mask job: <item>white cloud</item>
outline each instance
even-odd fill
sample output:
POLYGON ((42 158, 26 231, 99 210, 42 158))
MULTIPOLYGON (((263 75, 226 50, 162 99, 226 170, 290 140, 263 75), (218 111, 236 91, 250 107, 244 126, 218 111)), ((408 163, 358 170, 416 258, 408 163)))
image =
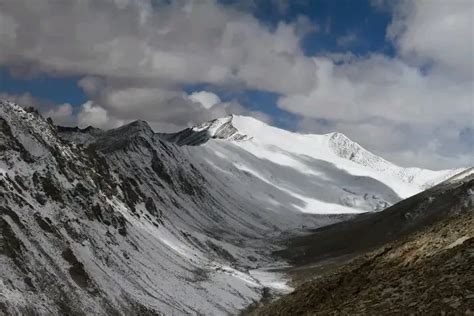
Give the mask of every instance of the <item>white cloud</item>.
POLYGON ((474 124, 474 3, 470 1, 416 1, 388 2, 395 16, 387 31, 387 38, 393 42, 397 50, 397 56, 392 58, 376 54, 358 58, 352 54, 329 54, 315 58, 318 82, 309 93, 291 93, 280 98, 279 107, 304 117, 299 127, 307 131, 341 131, 368 148, 382 154, 389 159, 404 165, 428 166, 434 168, 468 166, 474 164, 474 149, 471 142, 464 139, 474 124))
POLYGON ((54 124, 65 126, 72 126, 76 125, 76 121, 74 118, 72 105, 68 103, 66 103, 52 108, 45 112, 43 114, 44 117, 50 118, 56 123, 54 124))
POLYGON ((213 106, 219 103, 221 103, 221 99, 215 94, 211 92, 203 91, 198 91, 200 92, 195 92, 189 95, 189 97, 192 101, 200 103, 201 105, 207 109, 209 109, 213 106))
POLYGON ((86 94, 91 95, 95 95, 99 93, 101 89, 105 84, 104 80, 98 77, 91 76, 87 76, 82 78, 78 81, 78 85, 86 94))
POLYGON ((19 0, 2 0, 2 13, 0 17, 0 63, 57 74, 95 75, 110 78, 154 82, 158 85, 172 85, 188 83, 205 82, 223 85, 239 85, 285 93, 302 91, 312 86, 315 80, 312 61, 304 56, 299 46, 296 25, 280 23, 273 32, 262 25, 249 13, 232 9, 213 1, 158 3, 151 0, 131 0, 115 1, 94 0, 57 2, 52 0, 37 1, 19 0))
MULTIPOLYGON (((78 83, 90 100, 80 107, 77 114, 66 104, 56 107, 23 94, 20 104, 37 104, 41 111, 66 124, 73 123, 109 128, 134 119, 145 119, 157 130, 172 131, 230 113, 252 115, 270 122, 268 115, 247 110, 236 102, 223 102, 214 94, 204 90, 189 96, 181 90, 187 84, 206 83, 239 90, 247 88, 277 92, 282 95, 278 103, 281 108, 304 117, 300 125, 303 130, 322 131, 333 129, 344 132, 370 149, 382 153, 387 158, 406 165, 441 167, 473 164, 474 150, 466 138, 474 124, 474 26, 474 2, 461 0, 447 1, 388 1, 394 18, 387 32, 387 39, 394 44, 397 54, 391 58, 376 54, 359 58, 350 52, 311 57, 305 57, 300 47, 300 38, 309 32, 329 32, 332 24, 330 16, 321 27, 300 16, 294 23, 280 23, 271 29, 261 23, 248 12, 213 1, 196 1, 158 2, 151 0, 100 0, 62 1, 4 0, 0 6, 0 66, 5 66, 19 74, 47 73, 57 75, 75 75, 83 77, 78 83)), ((356 39, 352 32, 337 40, 343 48, 356 39)))
POLYGON ((346 47, 356 42, 358 38, 357 39, 357 35, 353 32, 350 32, 346 34, 338 38, 337 38, 336 42, 339 47, 346 47))
POLYGON ((79 127, 84 128, 90 126, 106 129, 113 128, 123 125, 126 121, 116 119, 109 116, 106 110, 99 106, 95 105, 90 101, 89 101, 81 105, 80 111, 77 116, 77 123, 79 127))
POLYGON ((311 33, 316 33, 320 31, 321 30, 321 26, 303 15, 299 15, 294 23, 295 29, 298 36, 302 37, 311 33))
MULTIPOLYGON (((0 26, 0 65, 6 66, 18 74, 29 75, 43 72, 56 75, 75 75, 84 76, 78 83, 89 99, 70 120, 82 126, 91 125, 108 128, 135 119, 149 120, 153 127, 173 131, 223 115, 236 113, 252 115, 269 120, 264 114, 246 110, 236 102, 223 103, 219 100, 195 102, 180 90, 183 85, 195 83, 208 83, 240 89, 247 87, 284 93, 303 91, 312 87, 316 81, 315 73, 311 68, 315 66, 310 58, 305 57, 299 46, 300 36, 312 31, 307 19, 300 17, 293 24, 280 23, 273 30, 259 23, 251 13, 220 4, 216 1, 176 1, 169 3, 146 0, 92 0, 59 2, 52 0, 39 1, 17 0, 6 0, 1 3, 0 26)), ((47 113, 62 123, 66 122, 67 107, 47 113)))
POLYGON ((311 93, 290 95, 280 99, 279 104, 282 108, 308 117, 346 120, 344 119, 359 120, 374 117, 381 117, 395 122, 421 124, 435 124, 449 120, 465 125, 471 122, 473 87, 473 81, 462 83, 448 80, 438 75, 426 76, 417 68, 408 65, 399 59, 393 59, 378 55, 373 55, 367 58, 362 58, 338 65, 328 58, 316 58, 315 61, 318 66, 319 85, 315 87, 311 93))
POLYGON ((366 58, 353 59, 340 65, 326 57, 317 58, 319 85, 307 94, 295 94, 282 97, 279 101, 279 107, 309 119, 302 127, 306 130, 319 130, 320 126, 310 128, 310 124, 317 125, 318 119, 324 119, 332 123, 331 130, 343 132, 369 149, 384 153, 385 158, 406 165, 415 165, 435 168, 474 164, 474 148, 470 148, 470 156, 460 153, 466 148, 459 136, 462 129, 474 125, 474 81, 461 82, 436 74, 423 74, 418 68, 409 65, 397 58, 392 59, 378 55, 373 55, 366 58), (452 144, 449 149, 443 144, 452 144))
POLYGON ((395 43, 400 54, 405 58, 413 60, 421 64, 432 63, 436 70, 442 72, 447 72, 463 79, 474 79, 474 1, 460 0, 447 1, 435 0, 433 1, 403 1, 394 8, 395 12, 393 21, 388 30, 387 37, 395 43))
POLYGON ((131 87, 111 82, 105 83, 100 80, 91 80, 81 81, 83 87, 87 81, 90 101, 83 105, 77 117, 79 125, 83 127, 90 125, 103 128, 111 128, 132 120, 140 119, 148 121, 157 132, 173 132, 217 118, 233 114, 250 115, 268 122, 272 121, 265 114, 255 111, 249 111, 236 102, 221 102, 220 98, 211 92, 205 91, 196 92, 190 96, 183 92, 178 90, 149 87, 131 87), (89 86, 91 82, 95 83, 89 86))

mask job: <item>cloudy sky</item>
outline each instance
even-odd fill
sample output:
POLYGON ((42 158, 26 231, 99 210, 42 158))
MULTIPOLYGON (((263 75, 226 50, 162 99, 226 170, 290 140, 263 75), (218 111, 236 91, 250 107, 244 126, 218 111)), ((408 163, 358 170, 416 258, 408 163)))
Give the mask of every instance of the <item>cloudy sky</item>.
POLYGON ((136 119, 145 119, 158 131, 172 131, 230 113, 253 116, 277 126, 295 131, 317 133, 340 131, 370 150, 401 165, 426 167, 435 169, 474 165, 474 0, 369 1, 361 0, 246 0, 242 1, 88 0, 0 0, 0 97, 11 99, 23 105, 33 105, 60 124, 112 128, 136 119))

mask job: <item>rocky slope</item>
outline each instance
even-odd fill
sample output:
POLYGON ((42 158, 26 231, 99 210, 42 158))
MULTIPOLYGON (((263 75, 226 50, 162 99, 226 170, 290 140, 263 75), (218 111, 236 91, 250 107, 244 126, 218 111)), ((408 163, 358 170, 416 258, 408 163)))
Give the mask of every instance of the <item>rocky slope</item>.
POLYGON ((298 287, 294 292, 262 308, 253 311, 253 315, 316 315, 339 314, 347 315, 386 314, 446 314, 461 315, 474 313, 474 173, 472 169, 429 190, 402 202, 380 213, 320 229, 310 235, 296 239, 280 254, 291 258, 298 266, 290 271, 298 287))
MULTIPOLYGON (((81 141, 69 142, 60 137, 55 127, 35 113, 8 102, 0 102, 0 265, 0 311, 4 314, 78 315, 85 314, 181 314, 186 313, 217 314, 234 313, 260 297, 264 287, 282 288, 282 280, 270 273, 256 269, 265 265, 276 264, 269 254, 272 238, 281 232, 300 227, 305 223, 316 226, 334 222, 336 218, 306 215, 286 207, 272 208, 242 191, 233 191, 228 186, 233 185, 203 161, 192 159, 193 152, 162 141, 145 122, 135 122, 119 129, 92 133, 81 141)), ((234 177, 249 177, 236 172, 234 177)))

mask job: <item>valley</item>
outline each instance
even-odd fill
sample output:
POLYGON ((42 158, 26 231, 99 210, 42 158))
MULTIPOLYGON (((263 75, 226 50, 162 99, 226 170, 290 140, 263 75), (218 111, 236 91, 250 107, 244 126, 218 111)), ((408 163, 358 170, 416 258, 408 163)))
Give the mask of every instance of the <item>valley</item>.
POLYGON ((474 315, 474 0, 0 0, 0 316, 294 316, 474 315))
MULTIPOLYGON (((0 208, 2 233, 0 243, 0 312, 7 314, 83 315, 92 314, 199 314, 212 315, 237 314, 266 297, 277 297, 298 286, 321 256, 350 255, 389 243, 413 230, 404 226, 392 225, 399 211, 382 210, 392 205, 398 210, 398 202, 450 177, 463 170, 434 171, 399 167, 369 152, 339 133, 321 135, 299 134, 277 129, 252 118, 237 116, 222 118, 173 134, 156 134, 145 121, 136 121, 115 129, 107 130, 58 127, 35 112, 10 102, 0 101, 0 208), (359 237, 361 248, 346 248, 345 241, 359 237), (311 232, 320 227, 329 234, 322 238, 311 232), (342 235, 338 227, 349 227, 342 235), (362 230, 375 235, 364 235, 362 230)), ((425 224, 425 216, 417 213, 417 222, 425 224)))

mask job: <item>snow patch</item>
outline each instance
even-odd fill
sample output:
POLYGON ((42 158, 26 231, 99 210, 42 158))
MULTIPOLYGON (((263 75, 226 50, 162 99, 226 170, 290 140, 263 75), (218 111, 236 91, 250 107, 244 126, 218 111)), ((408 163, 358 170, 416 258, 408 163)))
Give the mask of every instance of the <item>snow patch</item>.
POLYGON ((463 244, 463 243, 471 238, 470 236, 465 236, 461 237, 446 247, 446 249, 451 249, 458 246, 463 244))

